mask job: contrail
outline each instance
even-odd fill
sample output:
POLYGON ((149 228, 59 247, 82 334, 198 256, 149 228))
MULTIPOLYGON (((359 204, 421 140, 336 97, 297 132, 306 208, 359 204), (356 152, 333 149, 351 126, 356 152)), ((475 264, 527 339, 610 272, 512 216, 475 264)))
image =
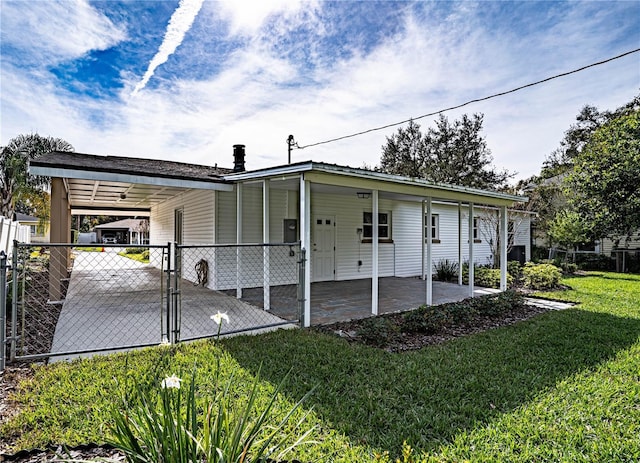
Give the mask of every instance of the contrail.
POLYGON ((145 87, 157 68, 159 66, 167 61, 169 56, 174 53, 177 48, 182 42, 186 33, 191 27, 195 19, 203 4, 204 0, 180 0, 178 8, 174 12, 167 27, 163 41, 154 57, 151 61, 147 70, 142 79, 136 86, 131 95, 135 95, 145 87))

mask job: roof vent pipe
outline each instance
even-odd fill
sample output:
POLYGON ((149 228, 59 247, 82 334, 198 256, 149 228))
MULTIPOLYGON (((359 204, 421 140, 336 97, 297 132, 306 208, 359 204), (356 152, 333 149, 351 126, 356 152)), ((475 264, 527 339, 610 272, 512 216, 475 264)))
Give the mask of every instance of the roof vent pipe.
POLYGON ((233 172, 241 172, 245 171, 245 145, 241 144, 233 145, 234 165, 233 172))

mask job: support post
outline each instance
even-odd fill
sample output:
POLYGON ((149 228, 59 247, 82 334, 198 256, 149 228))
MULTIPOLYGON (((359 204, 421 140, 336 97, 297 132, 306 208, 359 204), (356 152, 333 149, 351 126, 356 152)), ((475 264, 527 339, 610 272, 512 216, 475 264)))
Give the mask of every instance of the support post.
POLYGON ((426 304, 429 306, 433 304, 433 273, 432 250, 432 198, 428 197, 426 202, 427 214, 426 220, 428 225, 427 227, 428 231, 427 243, 426 247, 427 257, 426 280, 426 304))
POLYGON ((309 327, 311 323, 311 260, 312 258, 310 250, 311 236, 311 209, 310 205, 311 199, 310 186, 310 182, 301 175, 300 180, 300 232, 302 249, 306 252, 302 255, 306 255, 306 262, 304 268, 304 289, 303 293, 304 299, 304 314, 303 327, 309 327))
POLYGON ((265 179, 262 184, 263 188, 263 304, 264 310, 270 310, 270 249, 268 245, 270 240, 269 231, 269 225, 270 221, 269 210, 270 184, 268 179, 265 179))
POLYGON ((243 212, 243 185, 239 182, 236 186, 236 245, 236 295, 237 299, 242 298, 242 249, 239 245, 243 242, 242 233, 243 222, 242 218, 243 212))
POLYGON ((500 291, 506 291, 507 287, 507 258, 508 236, 508 212, 506 206, 502 206, 500 210, 500 228, 499 232, 500 246, 500 291))
MULTIPOLYGON (((62 178, 52 178, 51 181, 50 239, 51 243, 69 243, 69 233, 71 226, 71 217, 66 189, 62 178)), ((62 246, 52 246, 50 249, 49 272, 49 301, 61 301, 63 292, 62 281, 67 278, 67 274, 69 265, 69 258, 70 248, 62 246)))
POLYGON ((426 250, 425 243, 428 235, 426 225, 425 215, 426 213, 424 199, 421 203, 421 218, 422 228, 421 237, 422 235, 421 244, 421 277, 424 281, 426 277, 425 270, 425 262, 426 250))
POLYGON ((379 299, 379 264, 378 266, 379 258, 379 194, 378 190, 373 190, 372 193, 372 273, 371 277, 372 281, 372 292, 371 296, 372 308, 372 315, 378 315, 379 309, 378 305, 379 299))
POLYGON ((474 205, 471 201, 468 206, 469 215, 468 220, 469 253, 468 278, 469 292, 469 296, 472 297, 474 296, 474 234, 474 205))
POLYGON ((462 215, 462 204, 459 200, 458 205, 458 283, 461 287, 463 284, 463 241, 462 222, 463 224, 462 215))

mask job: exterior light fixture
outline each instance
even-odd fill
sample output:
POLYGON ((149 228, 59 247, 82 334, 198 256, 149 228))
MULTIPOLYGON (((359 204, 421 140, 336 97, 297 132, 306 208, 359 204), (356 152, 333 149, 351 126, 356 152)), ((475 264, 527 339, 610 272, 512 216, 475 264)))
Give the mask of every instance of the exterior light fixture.
POLYGON ((366 192, 357 192, 356 194, 359 199, 366 199, 370 198, 371 194, 372 193, 366 192))

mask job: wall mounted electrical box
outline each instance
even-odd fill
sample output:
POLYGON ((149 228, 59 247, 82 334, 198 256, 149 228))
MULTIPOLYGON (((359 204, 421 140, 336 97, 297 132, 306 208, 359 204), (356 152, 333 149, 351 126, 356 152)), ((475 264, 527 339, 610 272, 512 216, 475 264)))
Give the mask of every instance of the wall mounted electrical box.
POLYGON ((298 228, 297 219, 284 219, 283 241, 286 243, 293 243, 298 241, 298 228))

